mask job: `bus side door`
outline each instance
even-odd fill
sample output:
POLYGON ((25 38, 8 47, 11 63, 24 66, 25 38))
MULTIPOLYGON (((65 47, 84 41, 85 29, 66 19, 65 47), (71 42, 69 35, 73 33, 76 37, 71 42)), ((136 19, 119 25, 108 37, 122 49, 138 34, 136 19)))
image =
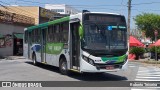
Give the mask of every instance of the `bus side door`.
POLYGON ((70 57, 71 63, 70 61, 71 69, 74 69, 79 70, 80 64, 80 58, 79 60, 80 52, 80 40, 78 30, 80 23, 79 19, 74 19, 76 20, 71 20, 70 23, 70 57))
POLYGON ((46 63, 46 33, 48 29, 47 27, 43 27, 45 28, 41 28, 41 48, 42 46, 41 53, 41 61, 42 63, 46 63))

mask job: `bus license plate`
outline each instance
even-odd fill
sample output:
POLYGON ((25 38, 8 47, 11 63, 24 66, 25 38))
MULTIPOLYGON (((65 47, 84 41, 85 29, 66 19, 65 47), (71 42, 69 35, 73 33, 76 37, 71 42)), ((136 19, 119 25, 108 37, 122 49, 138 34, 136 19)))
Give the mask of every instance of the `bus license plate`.
POLYGON ((107 71, 108 70, 110 70, 114 69, 114 66, 106 66, 107 71))

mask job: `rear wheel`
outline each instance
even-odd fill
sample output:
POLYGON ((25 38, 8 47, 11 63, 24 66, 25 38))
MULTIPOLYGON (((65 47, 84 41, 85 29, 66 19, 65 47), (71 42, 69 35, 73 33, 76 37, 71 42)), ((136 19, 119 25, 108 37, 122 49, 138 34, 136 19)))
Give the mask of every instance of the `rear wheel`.
POLYGON ((70 74, 69 73, 67 66, 67 62, 66 59, 62 58, 61 57, 59 65, 59 69, 61 73, 61 74, 66 75, 70 74))

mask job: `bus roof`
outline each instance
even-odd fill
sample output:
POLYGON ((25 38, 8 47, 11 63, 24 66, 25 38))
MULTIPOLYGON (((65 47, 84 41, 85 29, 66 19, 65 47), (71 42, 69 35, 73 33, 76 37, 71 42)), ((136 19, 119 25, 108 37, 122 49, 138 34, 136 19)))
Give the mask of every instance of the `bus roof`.
POLYGON ((93 13, 105 14, 118 15, 122 15, 117 13, 104 12, 90 12, 93 13))
POLYGON ((104 14, 117 15, 122 15, 117 13, 104 12, 86 12, 84 13, 88 13, 99 14, 104 14))
MULTIPOLYGON (((32 31, 34 29, 43 27, 47 26, 58 23, 66 21, 69 21, 70 16, 67 16, 65 17, 51 21, 47 22, 37 25, 26 28, 23 30, 27 30, 32 31)), ((93 13, 97 14, 95 13, 100 14, 105 14, 118 15, 122 15, 117 13, 101 12, 84 12, 87 13, 93 13)), ((83 13, 78 13, 78 14, 82 14, 83 13)), ((72 15, 71 14, 71 16, 72 16, 72 15)), ((73 16, 74 16, 74 15, 73 14, 73 16)), ((77 14, 76 14, 76 15, 77 15, 77 14)))
MULTIPOLYGON (((34 26, 28 27, 27 30, 32 31, 34 29, 43 27, 47 26, 58 23, 62 22, 67 21, 69 20, 69 16, 65 17, 51 21, 47 22, 34 26)), ((26 29, 25 28, 25 30, 26 30, 26 29)))

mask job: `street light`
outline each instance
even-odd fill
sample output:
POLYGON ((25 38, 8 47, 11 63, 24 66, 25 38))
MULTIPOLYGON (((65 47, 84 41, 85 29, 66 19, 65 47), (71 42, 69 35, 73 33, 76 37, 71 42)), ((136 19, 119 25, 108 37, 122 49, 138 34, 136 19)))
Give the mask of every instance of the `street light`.
MULTIPOLYGON (((158 31, 156 30, 154 31, 155 39, 155 43, 157 40, 158 31)), ((157 60, 158 61, 156 49, 156 45, 155 47, 155 60, 157 60)))

